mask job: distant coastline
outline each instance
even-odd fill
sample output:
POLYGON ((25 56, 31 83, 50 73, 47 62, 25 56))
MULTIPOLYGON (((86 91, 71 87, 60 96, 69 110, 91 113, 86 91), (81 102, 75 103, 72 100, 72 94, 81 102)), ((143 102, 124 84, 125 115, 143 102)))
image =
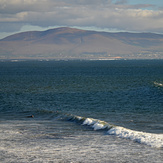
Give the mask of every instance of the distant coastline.
POLYGON ((102 60, 125 59, 163 59, 163 34, 145 33, 139 33, 117 32, 118 33, 101 32, 77 29, 75 28, 62 27, 43 31, 31 31, 18 33, 7 37, 0 40, 0 60, 48 60, 74 60, 78 59, 85 60, 102 60))

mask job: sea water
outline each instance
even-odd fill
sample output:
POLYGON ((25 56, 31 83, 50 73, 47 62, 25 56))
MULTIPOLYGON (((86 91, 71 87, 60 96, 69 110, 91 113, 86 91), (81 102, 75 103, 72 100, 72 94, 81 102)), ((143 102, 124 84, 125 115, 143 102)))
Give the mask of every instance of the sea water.
POLYGON ((16 163, 37 162, 52 162, 77 163, 81 162, 86 163, 115 163, 134 162, 163 163, 163 60, 120 60, 98 61, 77 61, 22 61, 12 62, 6 61, 0 62, 0 162, 8 163, 12 162, 16 163))

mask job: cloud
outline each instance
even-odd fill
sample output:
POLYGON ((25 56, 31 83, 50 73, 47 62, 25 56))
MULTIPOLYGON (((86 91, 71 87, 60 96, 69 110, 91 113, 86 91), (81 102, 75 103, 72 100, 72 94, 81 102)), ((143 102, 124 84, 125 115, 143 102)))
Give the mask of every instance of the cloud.
POLYGON ((163 10, 146 10, 143 8, 151 6, 153 5, 147 4, 128 5, 126 0, 77 0, 34 0, 0 0, 0 23, 1 25, 0 30, 3 32, 19 30, 21 29, 23 25, 30 25, 43 27, 56 26, 93 26, 101 28, 115 28, 120 30, 139 31, 144 31, 163 32, 163 10))

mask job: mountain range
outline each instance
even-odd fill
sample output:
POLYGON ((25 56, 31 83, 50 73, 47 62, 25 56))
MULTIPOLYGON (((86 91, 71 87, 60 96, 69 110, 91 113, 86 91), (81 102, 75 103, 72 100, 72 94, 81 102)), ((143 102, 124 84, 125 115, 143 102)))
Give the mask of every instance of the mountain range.
POLYGON ((64 27, 59 28, 51 29, 44 31, 31 31, 23 32, 11 35, 0 40, 0 59, 62 59, 163 59, 163 34, 147 33, 137 33, 119 32, 115 33, 84 30, 74 28, 64 27))

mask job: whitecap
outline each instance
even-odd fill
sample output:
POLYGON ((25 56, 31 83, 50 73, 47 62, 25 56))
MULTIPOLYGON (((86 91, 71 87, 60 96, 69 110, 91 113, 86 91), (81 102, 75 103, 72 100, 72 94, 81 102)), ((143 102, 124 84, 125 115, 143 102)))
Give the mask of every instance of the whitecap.
POLYGON ((153 147, 162 148, 163 148, 163 134, 156 134, 143 132, 127 129, 126 128, 117 126, 118 127, 115 127, 111 128, 108 132, 108 134, 113 135, 115 135, 121 138, 124 138, 132 140, 139 143, 148 145, 153 147))

